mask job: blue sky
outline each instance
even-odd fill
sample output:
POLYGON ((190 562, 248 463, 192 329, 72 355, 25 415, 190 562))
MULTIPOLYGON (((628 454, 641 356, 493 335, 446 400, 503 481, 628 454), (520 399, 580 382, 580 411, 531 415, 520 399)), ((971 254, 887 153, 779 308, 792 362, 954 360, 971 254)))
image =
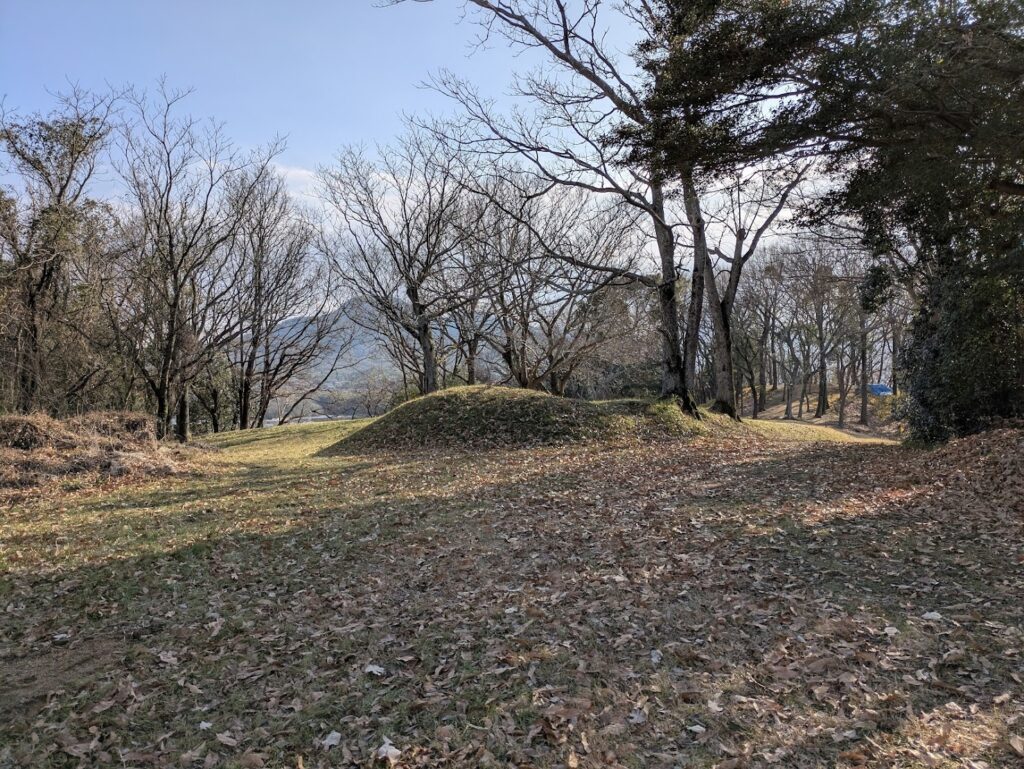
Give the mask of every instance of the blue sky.
POLYGON ((242 146, 256 146, 279 134, 287 135, 289 148, 280 161, 284 166, 311 169, 327 161, 345 143, 385 141, 401 130, 401 113, 443 112, 452 108, 444 98, 420 86, 430 73, 444 67, 469 77, 486 92, 497 97, 507 91, 511 71, 525 66, 500 41, 483 51, 471 47, 478 29, 463 17, 461 1, 445 0, 383 8, 370 0, 29 0, 0 0, 0 94, 6 107, 23 113, 48 109, 53 103, 47 91, 62 90, 70 80, 88 88, 103 89, 105 84, 151 86, 164 74, 172 87, 193 87, 196 91, 187 104, 192 115, 215 118, 226 123, 229 134, 242 146))

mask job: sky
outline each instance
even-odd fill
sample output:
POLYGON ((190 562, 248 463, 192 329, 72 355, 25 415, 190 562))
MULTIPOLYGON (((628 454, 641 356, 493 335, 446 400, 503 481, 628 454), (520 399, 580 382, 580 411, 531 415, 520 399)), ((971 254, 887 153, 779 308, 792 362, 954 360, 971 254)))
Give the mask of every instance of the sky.
POLYGON ((241 147, 255 147, 280 134, 287 138, 288 148, 278 162, 297 182, 348 144, 386 142, 402 130, 402 114, 443 113, 454 109, 448 99, 422 86, 431 73, 444 69, 469 77, 483 92, 497 97, 508 91, 512 69, 522 69, 524 63, 499 41, 483 50, 473 45, 478 29, 464 16, 461 0, 441 0, 382 8, 377 0, 0 0, 0 96, 6 109, 27 113, 48 110, 53 104, 52 92, 66 90, 70 82, 95 90, 128 85, 151 87, 164 75, 172 88, 194 88, 187 110, 196 117, 213 117, 225 124, 228 133, 241 147))

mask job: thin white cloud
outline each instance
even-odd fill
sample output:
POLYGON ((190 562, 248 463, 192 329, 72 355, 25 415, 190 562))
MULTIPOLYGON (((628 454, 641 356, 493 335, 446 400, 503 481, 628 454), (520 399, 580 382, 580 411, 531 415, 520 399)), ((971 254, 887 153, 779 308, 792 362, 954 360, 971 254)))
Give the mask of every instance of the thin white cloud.
POLYGON ((317 201, 316 188, 317 179, 315 170, 304 167, 275 163, 275 169, 284 177, 287 188, 296 197, 307 202, 317 201))

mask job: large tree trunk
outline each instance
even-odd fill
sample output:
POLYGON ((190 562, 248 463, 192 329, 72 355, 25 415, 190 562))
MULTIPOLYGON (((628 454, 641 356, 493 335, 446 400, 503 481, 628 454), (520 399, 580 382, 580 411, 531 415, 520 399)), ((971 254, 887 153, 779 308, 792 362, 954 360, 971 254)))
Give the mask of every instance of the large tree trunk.
POLYGON ((819 354, 818 379, 818 396, 815 414, 815 418, 819 418, 823 416, 830 407, 828 399, 827 374, 827 359, 823 349, 819 354))
POLYGON ((190 423, 191 416, 190 411, 190 388, 188 384, 184 384, 179 398, 176 418, 175 433, 178 441, 184 443, 190 440, 191 436, 190 423))
POLYGON ((860 385, 860 391, 861 405, 859 422, 863 425, 868 425, 869 421, 868 398, 868 381, 870 374, 868 363, 868 337, 865 311, 861 310, 860 315, 860 364, 861 368, 860 385))
POLYGON ((421 311, 417 318, 417 336, 422 356, 422 373, 421 390, 422 394, 428 394, 434 392, 438 389, 437 366, 433 337, 427 317, 421 311))
POLYGON ((718 308, 714 315, 713 351, 714 357, 714 384, 715 388, 713 410, 727 415, 734 419, 738 419, 735 396, 736 388, 732 355, 731 337, 729 328, 728 317, 722 309, 718 308))
POLYGON ((705 260, 705 292, 708 302, 708 309, 712 317, 713 341, 714 400, 712 409, 735 419, 739 418, 736 407, 736 385, 733 361, 730 321, 730 310, 727 302, 721 299, 714 278, 713 266, 709 260, 705 260))
POLYGON ((166 387, 159 387, 154 394, 157 406, 156 423, 157 438, 162 439, 167 436, 169 431, 170 417, 168 390, 166 387))
POLYGON ((783 383, 783 394, 785 402, 785 413, 784 418, 790 420, 794 418, 793 415, 792 403, 793 387, 792 383, 785 381, 783 383))
POLYGON ((661 398, 676 398, 684 411, 696 417, 698 411, 691 395, 692 379, 687 380, 681 347, 677 292, 677 273, 675 263, 675 250, 674 237, 664 218, 664 195, 660 183, 652 183, 652 204, 655 210, 653 222, 660 258, 660 278, 658 290, 662 344, 662 371, 661 398))
POLYGON ((691 392, 696 389, 696 364, 699 351, 700 331, 704 303, 705 281, 705 264, 709 261, 706 237, 705 226, 695 185, 691 175, 686 172, 682 180, 685 208, 693 239, 693 268, 683 349, 684 367, 684 383, 691 392))

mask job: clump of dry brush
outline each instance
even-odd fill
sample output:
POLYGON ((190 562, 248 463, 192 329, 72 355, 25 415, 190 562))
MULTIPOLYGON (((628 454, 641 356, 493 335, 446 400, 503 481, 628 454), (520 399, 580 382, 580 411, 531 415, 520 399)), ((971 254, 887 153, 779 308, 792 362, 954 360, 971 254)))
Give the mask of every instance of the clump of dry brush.
POLYGON ((131 412, 96 412, 59 421, 44 414, 0 415, 0 494, 9 495, 50 488, 65 488, 69 485, 80 486, 113 478, 166 476, 189 470, 190 457, 196 450, 162 445, 156 439, 155 421, 147 415, 131 412))

